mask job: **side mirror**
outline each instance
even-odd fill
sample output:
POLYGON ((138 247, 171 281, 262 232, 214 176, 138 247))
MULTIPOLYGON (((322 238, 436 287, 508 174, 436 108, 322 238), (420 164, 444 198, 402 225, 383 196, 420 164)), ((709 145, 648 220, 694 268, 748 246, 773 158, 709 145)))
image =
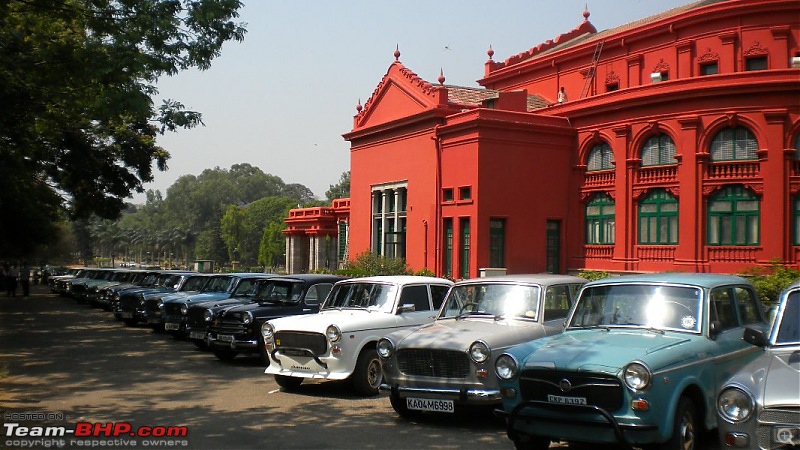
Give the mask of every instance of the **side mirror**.
POLYGON ((413 304, 402 304, 398 309, 397 314, 401 314, 407 312, 414 312, 415 310, 415 305, 413 304))
POLYGON ((717 321, 712 321, 709 325, 709 337, 713 340, 715 340, 722 328, 722 326, 721 322, 717 321))
POLYGON ((743 333, 743 340, 753 345, 760 347, 765 347, 767 344, 767 336, 760 330, 746 327, 743 333))

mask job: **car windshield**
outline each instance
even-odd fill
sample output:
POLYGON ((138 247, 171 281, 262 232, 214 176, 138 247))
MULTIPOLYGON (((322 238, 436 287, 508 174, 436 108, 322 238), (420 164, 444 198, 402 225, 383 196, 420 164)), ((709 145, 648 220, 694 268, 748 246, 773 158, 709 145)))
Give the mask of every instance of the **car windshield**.
POLYGON ((183 291, 196 291, 201 289, 208 281, 208 277, 192 277, 188 280, 187 280, 183 287, 183 291))
POLYGON ((242 296, 253 297, 257 289, 258 285, 261 280, 256 278, 246 278, 240 280, 233 294, 233 295, 238 297, 242 296))
POLYGON ((397 290, 397 286, 389 284, 365 283, 345 283, 334 286, 333 290, 324 304, 323 309, 352 307, 353 308, 363 308, 381 310, 389 312, 393 311, 393 305, 397 290))
POLYGON ((439 318, 453 318, 468 315, 488 315, 505 318, 525 318, 536 319, 538 311, 538 301, 540 288, 536 286, 504 284, 485 284, 456 285, 450 290, 439 318))
POLYGON ((789 294, 786 300, 781 317, 777 319, 778 326, 776 340, 776 344, 796 344, 800 343, 800 291, 796 290, 789 294))
POLYGON ((215 277, 203 288, 203 292, 227 292, 230 284, 230 277, 224 276, 222 277, 215 277))
POLYGON ((291 283, 274 281, 270 281, 262 284, 255 296, 255 301, 262 303, 278 304, 291 303, 296 303, 301 299, 303 290, 303 283, 291 283))
POLYGON ((604 327, 633 327, 664 330, 673 330, 698 333, 700 329, 702 291, 698 287, 651 285, 639 284, 635 285, 604 285, 588 287, 582 291, 567 328, 604 327))

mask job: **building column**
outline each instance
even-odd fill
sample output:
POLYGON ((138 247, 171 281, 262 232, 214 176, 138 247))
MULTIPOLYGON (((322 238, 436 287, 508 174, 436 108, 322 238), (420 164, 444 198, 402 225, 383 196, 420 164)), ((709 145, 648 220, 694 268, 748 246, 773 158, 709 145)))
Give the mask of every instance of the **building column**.
POLYGON ((761 173, 763 180, 763 192, 761 199, 760 224, 760 241, 764 256, 763 260, 756 261, 760 264, 769 264, 772 259, 779 258, 784 261, 790 261, 792 245, 790 210, 786 206, 791 204, 791 196, 788 189, 789 183, 788 176, 791 159, 794 154, 794 149, 786 148, 784 138, 787 134, 786 125, 788 114, 788 110, 771 110, 763 112, 766 122, 766 142, 760 143, 758 152, 761 173), (776 233, 771 230, 784 230, 784 233, 776 233))
POLYGON ((724 74, 730 74, 736 72, 737 62, 737 57, 736 44, 737 36, 734 31, 729 31, 718 34, 718 36, 724 46, 720 52, 719 67, 719 73, 724 74))
POLYGON ((612 129, 615 136, 615 141, 611 148, 621 150, 615 153, 616 168, 615 175, 614 203, 615 207, 615 227, 614 250, 612 259, 622 263, 625 270, 633 270, 632 265, 635 261, 633 255, 636 241, 635 234, 636 227, 635 223, 636 219, 632 201, 633 164, 638 164, 638 159, 628 161, 629 147, 630 125, 624 125, 612 129))
POLYGON ((706 272, 708 268, 703 269, 703 252, 706 220, 702 187, 702 180, 704 168, 708 156, 706 152, 696 148, 698 140, 698 128, 700 121, 696 115, 677 118, 682 128, 676 144, 679 153, 675 156, 679 161, 678 174, 679 190, 672 193, 678 198, 679 206, 679 225, 678 236, 679 242, 676 249, 675 260, 676 266, 681 266, 690 271, 706 272))

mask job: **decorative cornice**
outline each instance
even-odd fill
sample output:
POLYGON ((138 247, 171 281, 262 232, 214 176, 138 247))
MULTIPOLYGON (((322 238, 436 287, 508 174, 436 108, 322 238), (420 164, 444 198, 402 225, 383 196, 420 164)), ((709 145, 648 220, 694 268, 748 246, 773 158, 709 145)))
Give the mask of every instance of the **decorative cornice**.
POLYGON ((658 63, 653 67, 652 73, 659 73, 668 72, 670 67, 668 63, 665 62, 664 59, 660 59, 658 63))
POLYGON ((607 86, 612 85, 619 84, 620 77, 612 70, 612 71, 607 74, 605 81, 605 85, 607 86))
POLYGON ((702 55, 697 58, 698 63, 702 63, 717 62, 719 59, 719 54, 715 52, 711 51, 711 49, 707 48, 706 52, 702 55))
POLYGON ((761 46, 760 41, 755 41, 748 49, 744 51, 744 57, 757 56, 763 56, 768 55, 768 48, 761 46))

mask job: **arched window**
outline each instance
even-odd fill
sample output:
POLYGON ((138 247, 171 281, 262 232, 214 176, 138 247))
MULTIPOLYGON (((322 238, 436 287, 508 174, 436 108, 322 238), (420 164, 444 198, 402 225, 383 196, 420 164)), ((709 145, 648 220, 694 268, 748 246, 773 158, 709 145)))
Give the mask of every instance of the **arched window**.
POLYGON ((794 196, 793 209, 793 218, 794 230, 793 229, 794 240, 793 238, 794 245, 800 245, 800 194, 794 196))
POLYGON ((795 159, 800 159, 800 134, 799 132, 795 139, 795 147, 794 145, 795 151, 795 156, 794 154, 795 159))
POLYGON ((642 162, 642 166, 653 166, 677 164, 677 160, 675 159, 676 147, 671 138, 665 134, 661 134, 649 138, 642 148, 641 156, 642 162))
POLYGON ((615 204, 613 199, 607 193, 596 194, 585 207, 586 227, 586 244, 614 244, 615 224, 615 204))
POLYGON ((639 203, 639 243, 646 245, 674 245, 678 243, 678 200, 664 189, 655 189, 639 203))
POLYGON ((708 245, 758 245, 760 237, 759 227, 760 217, 760 202, 754 194, 741 186, 727 186, 708 200, 708 245))
POLYGON ((593 147, 589 154, 587 164, 587 171, 596 171, 613 169, 614 157, 611 147, 606 143, 600 143, 593 147))
POLYGON ((724 129, 717 134, 711 142, 709 151, 712 161, 752 160, 757 158, 756 152, 758 148, 758 144, 753 134, 747 128, 739 126, 724 129))

